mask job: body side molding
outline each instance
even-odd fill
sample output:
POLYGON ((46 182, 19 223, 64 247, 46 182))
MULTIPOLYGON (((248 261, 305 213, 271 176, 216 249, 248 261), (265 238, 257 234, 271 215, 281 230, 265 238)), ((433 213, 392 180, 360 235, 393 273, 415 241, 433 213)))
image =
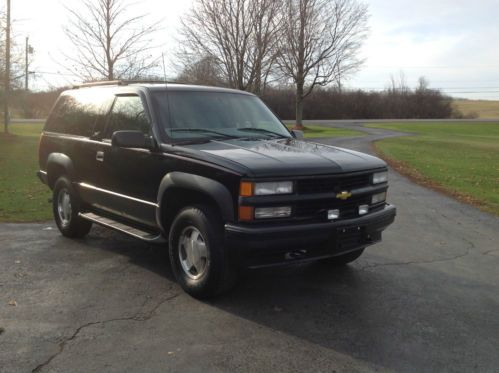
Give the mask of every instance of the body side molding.
POLYGON ((82 188, 90 189, 103 193, 112 195, 116 197, 127 199, 136 202, 140 203, 154 207, 159 207, 156 203, 148 201, 134 197, 111 191, 106 189, 100 188, 87 183, 81 182, 77 185, 82 188))

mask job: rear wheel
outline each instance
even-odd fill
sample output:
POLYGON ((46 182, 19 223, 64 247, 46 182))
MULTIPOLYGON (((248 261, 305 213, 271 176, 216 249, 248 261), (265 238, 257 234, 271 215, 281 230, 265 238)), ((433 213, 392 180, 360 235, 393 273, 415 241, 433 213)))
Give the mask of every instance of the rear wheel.
POLYGON ((169 239, 169 252, 172 269, 178 282, 186 292, 197 298, 206 298, 211 297, 231 289, 236 281, 235 268, 232 264, 224 244, 223 225, 218 213, 214 208, 207 206, 191 206, 181 210, 172 223, 169 239))
POLYGON ((359 258, 363 253, 364 252, 364 248, 358 250, 344 254, 328 258, 321 260, 322 263, 325 263, 336 266, 342 266, 352 262, 359 258))
POLYGON ((68 178, 62 175, 56 182, 53 191, 53 212, 55 221, 62 235, 71 238, 80 238, 86 235, 90 231, 92 224, 90 221, 85 220, 78 216, 80 209, 81 203, 68 178))

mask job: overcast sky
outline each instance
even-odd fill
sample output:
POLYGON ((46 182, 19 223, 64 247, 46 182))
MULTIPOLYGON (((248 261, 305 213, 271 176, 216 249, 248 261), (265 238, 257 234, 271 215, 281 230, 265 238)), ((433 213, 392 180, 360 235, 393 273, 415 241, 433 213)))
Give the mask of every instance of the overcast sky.
MULTIPOLYGON (((362 69, 343 84, 350 87, 377 90, 386 87, 391 75, 399 76, 402 71, 409 85, 414 87, 419 76, 425 76, 430 82, 431 87, 443 89, 447 93, 460 97, 492 99, 499 99, 499 0, 369 0, 370 32, 361 53, 366 62, 362 69)), ((18 45, 24 45, 24 38, 29 35, 31 44, 36 51, 32 69, 38 73, 31 86, 41 90, 51 85, 60 85, 78 81, 73 76, 56 74, 62 71, 55 61, 60 59, 61 51, 70 48, 62 30, 67 13, 63 5, 78 7, 80 2, 76 0, 12 0, 13 34, 18 45)), ((132 11, 151 12, 151 21, 162 19, 162 29, 156 36, 159 46, 157 54, 164 52, 168 62, 176 48, 175 34, 181 16, 190 6, 191 0, 142 0, 132 11)), ((167 74, 174 74, 174 70, 170 69, 167 74)))

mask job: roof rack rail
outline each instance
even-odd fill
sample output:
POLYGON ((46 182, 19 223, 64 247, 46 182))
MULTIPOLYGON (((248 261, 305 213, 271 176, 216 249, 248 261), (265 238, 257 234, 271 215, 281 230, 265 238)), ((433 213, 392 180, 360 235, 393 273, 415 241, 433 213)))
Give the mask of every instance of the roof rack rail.
POLYGON ((78 84, 73 86, 72 88, 75 89, 85 87, 99 86, 112 85, 120 85, 122 84, 120 80, 114 80, 110 81, 96 81, 78 84))
POLYGON ((73 85, 72 89, 76 89, 85 87, 100 86, 117 85, 140 84, 140 83, 147 84, 155 83, 158 84, 165 84, 172 83, 174 82, 170 82, 161 80, 111 80, 107 81, 97 81, 79 84, 77 85, 73 85))

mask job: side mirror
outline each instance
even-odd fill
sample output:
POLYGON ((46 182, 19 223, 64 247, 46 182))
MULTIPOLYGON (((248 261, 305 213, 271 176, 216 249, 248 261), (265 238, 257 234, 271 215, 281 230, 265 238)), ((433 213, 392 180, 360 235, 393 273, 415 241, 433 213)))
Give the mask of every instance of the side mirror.
POLYGON ((111 142, 113 146, 125 148, 136 148, 151 149, 153 146, 153 142, 151 138, 147 137, 140 131, 117 131, 113 133, 111 142))
POLYGON ((299 140, 303 140, 304 138, 304 132, 300 130, 292 130, 292 133, 294 138, 299 140))

